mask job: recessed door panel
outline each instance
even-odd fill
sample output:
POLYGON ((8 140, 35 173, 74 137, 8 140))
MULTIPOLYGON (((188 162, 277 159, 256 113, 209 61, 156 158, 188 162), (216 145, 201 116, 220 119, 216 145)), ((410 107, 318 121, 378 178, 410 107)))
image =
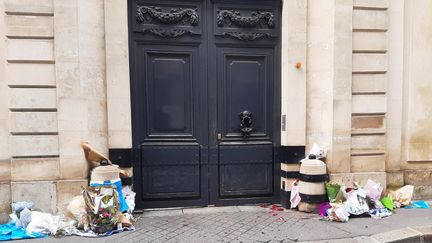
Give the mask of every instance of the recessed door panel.
POLYGON ((137 85, 139 89, 139 96, 142 120, 141 127, 144 131, 144 141, 181 141, 185 139, 189 141, 196 141, 196 133, 198 129, 196 126, 201 118, 198 115, 200 112, 201 107, 195 104, 199 104, 201 81, 200 73, 202 72, 201 65, 199 61, 199 47, 189 46, 184 47, 175 45, 170 46, 152 45, 136 42, 136 77, 140 79, 137 85))
POLYGON ((148 117, 149 127, 149 135, 177 133, 184 134, 191 134, 192 120, 191 108, 192 102, 192 76, 191 71, 190 54, 166 53, 146 53, 146 66, 148 69, 148 74, 147 78, 148 84, 147 100, 149 109, 148 117))
POLYGON ((232 197, 271 196, 273 189, 273 145, 233 145, 231 146, 220 146, 220 197, 232 197))
POLYGON ((259 137, 269 139, 270 123, 272 113, 271 106, 272 101, 270 97, 273 79, 272 69, 273 61, 273 57, 272 50, 256 50, 252 48, 220 48, 218 57, 220 66, 218 72, 219 89, 218 96, 220 106, 219 113, 220 129, 223 133, 224 138, 237 138, 244 139, 240 129, 240 113, 247 110, 251 113, 253 125, 253 131, 249 136, 258 138, 259 137))
POLYGON ((142 174, 144 175, 143 186, 143 199, 159 199, 168 198, 172 199, 191 198, 199 198, 201 193, 200 188, 200 151, 199 146, 143 146, 141 150, 142 152, 142 174))

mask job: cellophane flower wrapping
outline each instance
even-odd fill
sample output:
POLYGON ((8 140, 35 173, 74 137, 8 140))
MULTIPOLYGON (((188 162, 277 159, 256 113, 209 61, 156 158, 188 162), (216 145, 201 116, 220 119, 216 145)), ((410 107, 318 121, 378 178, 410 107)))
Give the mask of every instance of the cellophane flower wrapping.
POLYGON ((119 205, 118 194, 114 186, 90 186, 84 189, 83 193, 85 204, 89 225, 91 230, 98 234, 102 234, 109 231, 114 229, 119 221, 119 205))

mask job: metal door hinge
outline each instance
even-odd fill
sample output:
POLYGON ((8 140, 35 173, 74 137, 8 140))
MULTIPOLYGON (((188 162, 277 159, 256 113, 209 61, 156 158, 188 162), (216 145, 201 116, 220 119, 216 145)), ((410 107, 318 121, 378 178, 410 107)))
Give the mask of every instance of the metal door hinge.
POLYGON ((282 115, 281 120, 281 131, 286 131, 286 115, 282 115))

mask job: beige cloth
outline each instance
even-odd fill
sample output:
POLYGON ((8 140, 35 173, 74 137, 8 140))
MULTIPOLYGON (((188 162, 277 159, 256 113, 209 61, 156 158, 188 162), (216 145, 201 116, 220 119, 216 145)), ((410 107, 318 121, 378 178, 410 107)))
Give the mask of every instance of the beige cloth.
POLYGON ((91 174, 91 181, 98 181, 115 180, 120 179, 119 176, 120 171, 119 170, 117 166, 111 165, 108 165, 104 166, 99 166, 93 169, 92 173, 91 174))

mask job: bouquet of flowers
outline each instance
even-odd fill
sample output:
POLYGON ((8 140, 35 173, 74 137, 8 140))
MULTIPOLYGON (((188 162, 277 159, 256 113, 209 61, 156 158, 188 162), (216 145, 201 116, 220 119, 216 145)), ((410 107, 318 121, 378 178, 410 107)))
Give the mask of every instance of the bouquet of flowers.
POLYGON ((114 186, 90 186, 83 189, 83 193, 86 209, 88 220, 90 227, 95 233, 102 234, 109 231, 114 229, 119 221, 119 207, 118 194, 114 186))

